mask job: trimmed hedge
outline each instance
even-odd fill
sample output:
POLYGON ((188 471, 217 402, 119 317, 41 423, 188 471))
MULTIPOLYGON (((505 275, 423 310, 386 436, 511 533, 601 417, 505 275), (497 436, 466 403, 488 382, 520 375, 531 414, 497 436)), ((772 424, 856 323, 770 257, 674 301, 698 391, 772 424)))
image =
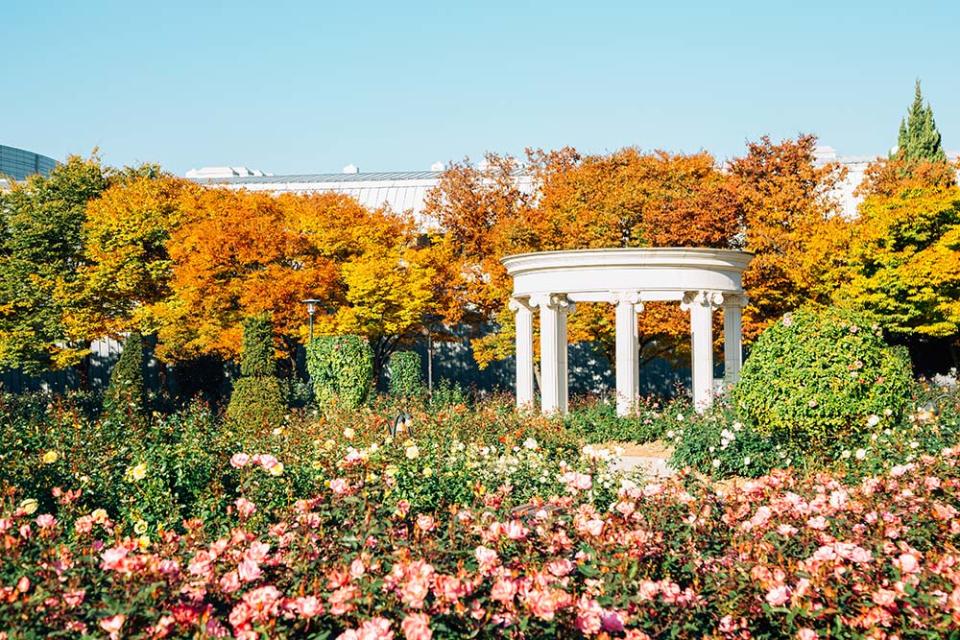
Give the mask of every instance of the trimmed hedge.
POLYGON ((104 409, 106 414, 118 417, 126 417, 130 416, 141 417, 146 414, 146 405, 147 399, 143 372, 144 364, 142 335, 134 331, 124 340, 123 349, 111 372, 110 382, 106 391, 104 401, 104 409))
POLYGON ((241 365, 241 377, 235 383, 227 410, 227 418, 243 428, 257 428, 274 426, 282 422, 286 413, 286 404, 283 391, 279 380, 275 375, 276 369, 274 353, 272 324, 268 317, 262 315, 248 318, 244 323, 243 354, 241 365))
POLYGON ((751 423, 761 434, 777 436, 823 448, 830 441, 863 433, 877 424, 870 416, 900 417, 910 396, 912 376, 909 358, 904 349, 890 347, 883 339, 881 329, 858 312, 835 308, 821 310, 802 309, 787 315, 764 332, 755 343, 741 373, 741 379, 732 394, 739 414, 751 423))
POLYGON ((357 335, 343 335, 339 336, 321 336, 314 339, 307 347, 307 366, 314 388, 316 403, 324 409, 334 403, 349 409, 360 407, 367 399, 372 385, 373 375, 373 352, 367 341, 357 335))
POLYGON ((393 353, 388 364, 389 378, 389 390, 391 395, 403 398, 410 398, 418 396, 423 392, 423 385, 421 375, 421 358, 419 354, 413 351, 401 351, 393 353))

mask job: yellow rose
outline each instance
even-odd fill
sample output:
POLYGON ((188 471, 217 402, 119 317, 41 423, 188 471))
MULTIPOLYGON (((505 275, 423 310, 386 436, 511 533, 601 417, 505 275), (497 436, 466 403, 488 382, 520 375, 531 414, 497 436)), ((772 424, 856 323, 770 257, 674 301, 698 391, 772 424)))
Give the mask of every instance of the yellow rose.
POLYGON ((148 527, 148 523, 143 520, 138 520, 134 526, 134 532, 138 535, 142 535, 147 532, 148 527))
POLYGON ((146 535, 142 535, 137 540, 139 548, 142 550, 147 550, 151 543, 150 537, 146 535))
POLYGON ((278 462, 269 469, 269 474, 273 476, 281 476, 284 471, 284 466, 282 462, 278 462))
POLYGON ((38 507, 38 503, 36 499, 30 498, 26 498, 19 504, 19 508, 27 515, 31 515, 37 511, 38 507))
POLYGON ((42 462, 49 465, 55 463, 59 459, 59 455, 57 451, 53 450, 45 452, 42 458, 42 462))
POLYGON ((147 471, 147 467, 146 463, 140 463, 129 469, 128 473, 133 481, 139 481, 145 478, 147 471))
POLYGON ((96 522, 100 523, 104 522, 108 519, 108 515, 104 508, 97 508, 90 514, 92 519, 96 522))

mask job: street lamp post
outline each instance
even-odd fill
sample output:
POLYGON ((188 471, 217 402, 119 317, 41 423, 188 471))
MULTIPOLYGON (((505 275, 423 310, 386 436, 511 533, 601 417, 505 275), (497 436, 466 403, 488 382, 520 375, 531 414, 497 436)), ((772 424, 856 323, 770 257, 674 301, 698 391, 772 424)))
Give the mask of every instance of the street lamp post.
POLYGON ((318 305, 320 305, 321 301, 317 299, 306 299, 301 302, 306 305, 309 318, 309 341, 312 343, 314 336, 314 317, 317 311, 318 305))

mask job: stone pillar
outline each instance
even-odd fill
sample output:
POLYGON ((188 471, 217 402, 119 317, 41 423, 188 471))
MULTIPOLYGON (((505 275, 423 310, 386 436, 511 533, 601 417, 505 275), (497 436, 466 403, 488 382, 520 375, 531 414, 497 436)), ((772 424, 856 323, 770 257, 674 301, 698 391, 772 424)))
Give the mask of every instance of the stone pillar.
POLYGON ((540 308, 541 373, 541 409, 544 414, 560 413, 566 415, 568 407, 568 370, 567 337, 567 315, 575 311, 575 305, 567 299, 566 294, 539 294, 530 297, 530 304, 540 308))
POLYGON ((723 303, 724 315, 724 379, 726 384, 731 385, 738 382, 742 365, 742 309, 746 303, 745 296, 726 296, 723 303))
POLYGON ((724 301, 721 293, 707 291, 689 291, 684 294, 681 308, 689 310, 691 326, 692 389, 694 405, 697 410, 702 412, 712 405, 714 393, 713 388, 713 347, 712 310, 724 301))
POLYGON ((634 411, 639 389, 639 369, 638 336, 636 313, 643 310, 638 291, 611 291, 611 298, 616 307, 616 361, 615 366, 617 415, 626 416, 634 411))
POLYGON ((516 402, 518 408, 530 408, 534 403, 534 363, 533 340, 533 317, 532 310, 525 300, 514 298, 509 302, 509 307, 515 314, 515 320, 516 402))

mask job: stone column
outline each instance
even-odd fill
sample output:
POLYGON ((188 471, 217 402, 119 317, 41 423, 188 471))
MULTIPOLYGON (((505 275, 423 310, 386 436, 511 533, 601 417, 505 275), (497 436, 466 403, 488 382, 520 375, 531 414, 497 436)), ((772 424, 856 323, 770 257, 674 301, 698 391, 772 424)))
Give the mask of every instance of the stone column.
POLYGON ((680 307, 690 311, 691 330, 692 386, 694 406, 701 413, 713 404, 713 351, 712 310, 723 302, 723 297, 721 293, 705 291, 687 291, 684 296, 680 307))
POLYGON ((611 300, 616 306, 616 361, 615 366, 617 415, 622 416, 628 415, 635 409, 639 386, 639 369, 638 336, 636 313, 643 310, 638 291, 611 291, 611 300))
POLYGON ((724 379, 726 384, 731 385, 738 382, 742 365, 742 309, 746 304, 746 299, 743 295, 724 296, 723 306, 724 312, 724 379))
POLYGON ((512 298, 508 306, 515 314, 515 320, 516 402, 518 408, 530 408, 534 403, 534 363, 533 340, 533 317, 532 310, 525 300, 512 298))
POLYGON ((541 409, 544 414, 560 413, 566 414, 568 407, 568 366, 567 343, 567 315, 575 311, 575 305, 563 294, 539 294, 530 297, 530 304, 540 308, 541 373, 541 409))

